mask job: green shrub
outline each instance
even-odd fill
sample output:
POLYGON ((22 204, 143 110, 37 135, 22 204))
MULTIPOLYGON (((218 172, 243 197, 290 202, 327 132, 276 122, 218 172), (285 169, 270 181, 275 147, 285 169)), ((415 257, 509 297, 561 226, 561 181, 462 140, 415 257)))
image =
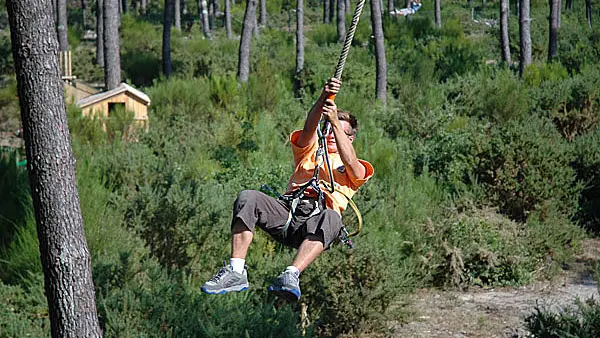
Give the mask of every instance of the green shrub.
POLYGON ((600 197, 600 128, 596 130, 578 138, 574 142, 574 150, 575 158, 572 165, 577 174, 577 179, 583 183, 584 187, 581 193, 579 202, 580 208, 576 218, 582 226, 596 233, 600 231, 600 197))
POLYGON ((39 275, 33 275, 21 286, 16 286, 5 285, 0 279, 0 302, 2 305, 0 308, 0 338, 33 336, 36 337, 46 337, 50 336, 50 324, 47 303, 43 287, 43 276, 39 275))
POLYGON ((561 309, 559 313, 537 305, 534 313, 525 318, 525 323, 528 330, 536 337, 595 337, 600 331, 600 304, 592 298, 584 301, 578 300, 575 307, 561 309))

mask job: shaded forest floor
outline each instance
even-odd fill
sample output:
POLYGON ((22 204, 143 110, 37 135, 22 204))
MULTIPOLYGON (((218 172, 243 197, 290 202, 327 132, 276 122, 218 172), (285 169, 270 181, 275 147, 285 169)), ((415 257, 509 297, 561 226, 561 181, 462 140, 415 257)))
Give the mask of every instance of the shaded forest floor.
POLYGON ((430 289, 421 289, 414 293, 405 308, 411 314, 406 323, 391 322, 392 337, 528 337, 528 333, 524 326, 524 318, 534 312, 536 306, 556 311, 561 308, 574 305, 576 299, 586 300, 592 297, 598 298, 598 286, 593 273, 595 263, 600 261, 600 239, 589 239, 583 242, 584 249, 573 264, 566 266, 560 276, 551 281, 537 282, 531 285, 517 288, 510 288, 470 289, 466 291, 446 291, 430 289))

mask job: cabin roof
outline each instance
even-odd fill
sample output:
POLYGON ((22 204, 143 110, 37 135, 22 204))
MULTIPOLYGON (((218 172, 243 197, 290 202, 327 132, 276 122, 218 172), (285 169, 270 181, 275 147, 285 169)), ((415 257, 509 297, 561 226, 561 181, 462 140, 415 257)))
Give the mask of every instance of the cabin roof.
POLYGON ((124 92, 128 92, 130 93, 142 101, 147 105, 149 105, 151 101, 147 95, 140 91, 125 83, 121 83, 119 86, 111 90, 92 95, 82 99, 77 102, 77 104, 80 108, 84 108, 91 105, 109 98, 115 96, 124 92))

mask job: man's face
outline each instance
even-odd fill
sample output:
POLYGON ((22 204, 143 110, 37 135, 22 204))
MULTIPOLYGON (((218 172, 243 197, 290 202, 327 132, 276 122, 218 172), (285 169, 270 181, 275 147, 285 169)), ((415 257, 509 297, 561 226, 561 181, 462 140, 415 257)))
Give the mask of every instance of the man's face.
MULTIPOLYGON (((329 153, 337 153, 338 151, 336 141, 332 130, 326 136, 325 134, 327 145, 327 149, 329 153)), ((349 138, 350 142, 353 142, 355 136, 351 135, 352 129, 350 123, 347 121, 342 120, 340 123, 344 131, 345 135, 349 138)))

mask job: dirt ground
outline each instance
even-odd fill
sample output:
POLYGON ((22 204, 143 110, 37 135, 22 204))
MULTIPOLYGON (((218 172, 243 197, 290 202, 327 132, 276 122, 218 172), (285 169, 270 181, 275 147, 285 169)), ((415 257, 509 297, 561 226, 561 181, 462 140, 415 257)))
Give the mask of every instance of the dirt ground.
POLYGON ((591 267, 594 262, 600 261, 600 239, 592 239, 584 241, 584 251, 577 259, 575 263, 567 267, 561 276, 552 281, 538 282, 532 285, 516 288, 472 289, 465 291, 447 291, 427 289, 417 290, 407 308, 412 315, 405 324, 391 323, 392 337, 503 337, 528 337, 528 333, 524 326, 524 318, 533 312, 536 305, 556 310, 573 304, 576 298, 583 300, 593 297, 599 298, 597 281, 591 273, 591 267))

